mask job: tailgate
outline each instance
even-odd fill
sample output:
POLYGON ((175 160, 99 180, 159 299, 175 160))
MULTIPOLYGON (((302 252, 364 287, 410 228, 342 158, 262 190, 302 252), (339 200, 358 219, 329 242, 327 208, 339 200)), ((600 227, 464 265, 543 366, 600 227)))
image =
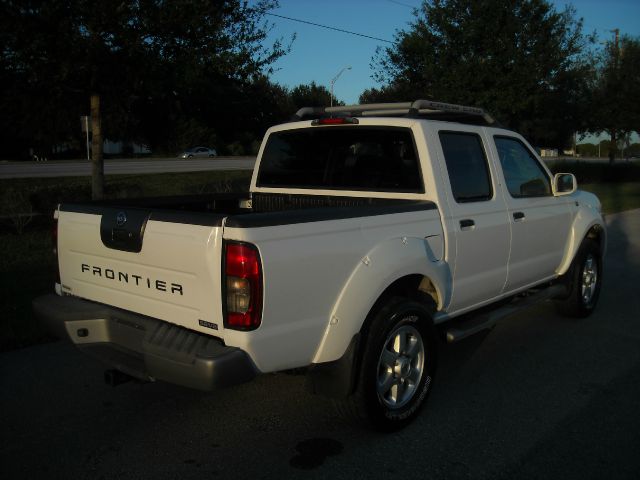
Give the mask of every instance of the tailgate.
POLYGON ((88 205, 62 205, 58 213, 58 253, 62 292, 163 320, 197 331, 220 336, 222 328, 221 284, 222 226, 224 215, 174 211, 161 211, 121 207, 117 208, 88 205))

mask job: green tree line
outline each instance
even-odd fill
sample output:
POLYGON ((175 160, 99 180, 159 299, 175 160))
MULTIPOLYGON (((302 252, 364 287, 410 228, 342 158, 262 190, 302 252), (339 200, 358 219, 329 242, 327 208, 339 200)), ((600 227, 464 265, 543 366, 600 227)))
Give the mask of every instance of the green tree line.
POLYGON ((143 0, 128 2, 117 0, 3 0, 0 4, 0 138, 3 148, 0 152, 5 158, 25 157, 29 152, 51 157, 57 149, 80 150, 84 145, 79 116, 89 114, 90 96, 99 96, 103 138, 145 144, 154 151, 174 154, 188 146, 206 144, 238 154, 251 149, 258 135, 270 125, 291 116, 298 103, 308 100, 330 103, 327 89, 313 84, 289 90, 268 80, 273 63, 287 52, 288 46, 280 40, 270 45, 265 44, 269 26, 265 23, 264 14, 278 5, 274 0, 261 0, 250 3, 240 0, 209 1, 205 0, 143 0))
POLYGON ((479 106, 489 111, 505 126, 521 132, 537 145, 561 149, 570 144, 573 132, 608 132, 614 141, 608 153, 612 162, 616 151, 616 138, 640 130, 640 42, 634 38, 618 35, 601 49, 596 35, 583 32, 583 23, 571 5, 558 12, 550 2, 543 0, 425 0, 416 11, 414 20, 407 29, 398 32, 393 46, 378 51, 375 61, 376 77, 384 86, 365 91, 360 98, 361 102, 388 101, 425 96, 450 102, 479 106))
MULTIPOLYGON (((290 89, 273 82, 270 77, 275 62, 296 45, 293 38, 267 43, 270 27, 266 15, 277 6, 277 0, 135 0, 127 3, 120 0, 0 0, 0 157, 24 158, 33 152, 50 157, 58 151, 82 151, 83 141, 79 118, 89 113, 90 97, 99 97, 103 138, 148 145, 152 151, 173 154, 193 144, 207 144, 227 153, 251 153, 267 126, 286 120, 301 106, 330 104, 328 89, 314 83, 290 89)), ((601 45, 595 37, 584 32, 582 21, 571 6, 559 11, 547 0, 424 0, 407 27, 397 32, 393 46, 379 50, 371 65, 379 87, 363 91, 360 102, 401 101, 423 98, 479 106, 491 112, 503 126, 521 131, 537 146, 561 148, 570 145, 574 132, 607 132, 612 138, 611 159, 616 152, 616 140, 640 129, 640 41, 621 34, 601 45)))

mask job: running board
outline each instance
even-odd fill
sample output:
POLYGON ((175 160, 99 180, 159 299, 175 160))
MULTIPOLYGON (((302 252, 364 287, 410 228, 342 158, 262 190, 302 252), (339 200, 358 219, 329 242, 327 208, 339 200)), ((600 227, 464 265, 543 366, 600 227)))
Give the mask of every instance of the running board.
POLYGON ((559 297, 566 293, 566 287, 561 284, 556 284, 541 290, 530 290, 518 296, 508 304, 491 311, 457 323, 446 330, 446 339, 448 343, 453 343, 485 330, 493 328, 498 321, 520 311, 528 308, 535 304, 555 297, 559 297))

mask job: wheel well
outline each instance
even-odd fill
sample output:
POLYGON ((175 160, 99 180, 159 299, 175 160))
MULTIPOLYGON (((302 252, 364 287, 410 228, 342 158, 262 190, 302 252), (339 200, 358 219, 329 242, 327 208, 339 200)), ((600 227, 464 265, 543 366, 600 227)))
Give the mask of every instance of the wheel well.
POLYGON ((600 225, 594 225, 587 233, 585 237, 590 239, 596 242, 599 246, 601 253, 604 247, 604 239, 605 233, 603 227, 600 225))
POLYGON ((431 313, 435 313, 438 303, 438 293, 431 279, 421 274, 413 274, 398 279, 388 286, 382 293, 371 308, 361 329, 361 332, 365 332, 374 313, 383 306, 389 298, 397 296, 408 298, 424 305, 431 313))

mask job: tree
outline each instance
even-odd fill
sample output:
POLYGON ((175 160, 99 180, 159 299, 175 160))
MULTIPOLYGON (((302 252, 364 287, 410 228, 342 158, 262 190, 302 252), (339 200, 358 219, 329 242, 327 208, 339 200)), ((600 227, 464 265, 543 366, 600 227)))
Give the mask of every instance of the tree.
POLYGON ((576 153, 581 156, 585 156, 590 157, 597 156, 598 152, 598 146, 592 143, 584 143, 576 145, 576 153))
POLYGON ((290 98, 295 110, 305 107, 328 107, 331 103, 331 94, 324 85, 318 85, 313 80, 309 85, 301 84, 293 88, 290 93, 290 98))
POLYGON ((1 133, 25 150, 29 147, 50 151, 54 146, 79 136, 79 116, 87 112, 90 95, 99 100, 104 137, 125 140, 136 140, 163 148, 176 147, 176 127, 191 120, 203 126, 209 136, 226 133, 233 129, 231 123, 241 121, 244 113, 235 108, 254 79, 263 76, 273 62, 287 51, 279 41, 269 47, 264 45, 268 29, 263 15, 278 4, 275 0, 227 0, 213 2, 206 0, 141 0, 136 2, 72 0, 4 0, 0 5, 0 106, 3 112, 14 112, 12 119, 3 114, 0 124, 1 133))
POLYGON ((424 0, 414 21, 407 30, 397 32, 394 46, 380 51, 374 59, 375 77, 384 87, 364 92, 361 101, 407 100, 425 98, 483 107, 505 125, 522 132, 536 144, 561 148, 569 141, 573 127, 583 114, 581 100, 587 91, 587 82, 590 69, 582 53, 587 40, 582 34, 582 21, 576 19, 572 6, 558 13, 546 0, 424 0))
POLYGON ((593 90, 591 115, 589 117, 588 130, 595 132, 605 131, 611 138, 611 147, 608 153, 610 163, 613 163, 620 146, 620 140, 628 142, 630 132, 640 132, 640 40, 625 36, 619 39, 617 30, 614 42, 608 42, 600 55, 597 65, 597 76, 593 90))

